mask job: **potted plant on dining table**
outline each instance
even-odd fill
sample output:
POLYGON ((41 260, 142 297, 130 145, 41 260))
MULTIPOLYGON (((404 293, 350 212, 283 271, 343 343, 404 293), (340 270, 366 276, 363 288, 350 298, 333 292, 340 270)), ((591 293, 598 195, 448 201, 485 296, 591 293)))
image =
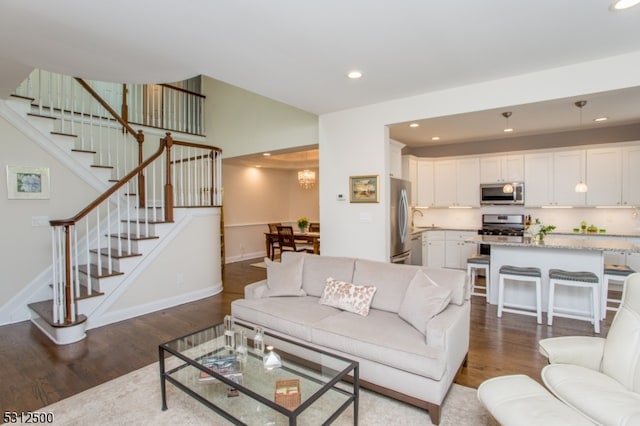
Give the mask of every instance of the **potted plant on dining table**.
POLYGON ((301 233, 305 233, 306 229, 309 224, 309 221, 307 217, 301 217, 297 220, 297 224, 299 229, 301 233))

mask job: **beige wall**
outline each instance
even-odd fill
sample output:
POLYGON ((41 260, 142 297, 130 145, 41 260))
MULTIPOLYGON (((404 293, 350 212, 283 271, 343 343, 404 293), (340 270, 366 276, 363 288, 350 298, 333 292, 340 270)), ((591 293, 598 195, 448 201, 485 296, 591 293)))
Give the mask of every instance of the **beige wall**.
MULTIPOLYGON (((304 215, 312 221, 319 221, 319 200, 318 185, 306 190, 300 187, 297 181, 297 171, 249 167, 227 164, 223 160, 223 182, 224 194, 223 198, 225 229, 225 249, 227 262, 256 257, 265 256, 264 233, 267 229, 267 224, 271 222, 292 222, 304 215)), ((318 170, 315 178, 319 179, 318 170)))
POLYGON ((32 227, 32 216, 43 216, 51 219, 63 219, 73 216, 85 205, 97 197, 98 193, 57 161, 5 120, 0 117, 0 137, 2 141, 2 156, 0 178, 0 209, 2 220, 0 224, 0 231, 4 243, 0 249, 0 269, 2 273, 2 284, 0 288, 0 308, 35 278, 51 265, 51 228, 47 226, 32 227), (37 167, 46 167, 50 168, 51 197, 47 200, 7 200, 6 165, 37 167))
POLYGON ((318 116, 285 104, 207 77, 203 77, 203 92, 206 96, 205 107, 205 116, 207 140, 213 145, 223 149, 223 158, 228 158, 266 151, 274 151, 303 146, 315 146, 318 142, 318 116))

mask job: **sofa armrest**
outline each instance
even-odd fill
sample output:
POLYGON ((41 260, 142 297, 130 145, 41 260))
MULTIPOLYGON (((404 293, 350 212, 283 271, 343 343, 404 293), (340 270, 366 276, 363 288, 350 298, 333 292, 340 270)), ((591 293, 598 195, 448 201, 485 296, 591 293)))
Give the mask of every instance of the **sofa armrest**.
POLYGON ((468 301, 461 306, 451 304, 443 311, 434 317, 427 323, 426 340, 427 346, 443 349, 447 354, 455 354, 464 357, 468 351, 469 345, 470 323, 470 302, 468 301))
POLYGON ((265 297, 265 293, 267 289, 267 281, 266 279, 244 286, 244 299, 257 299, 265 297))
POLYGON ((565 336, 539 340, 539 350, 541 354, 548 358, 550 364, 555 364, 560 363, 578 365, 597 371, 601 370, 600 369, 604 349, 605 339, 600 337, 584 336, 565 336))

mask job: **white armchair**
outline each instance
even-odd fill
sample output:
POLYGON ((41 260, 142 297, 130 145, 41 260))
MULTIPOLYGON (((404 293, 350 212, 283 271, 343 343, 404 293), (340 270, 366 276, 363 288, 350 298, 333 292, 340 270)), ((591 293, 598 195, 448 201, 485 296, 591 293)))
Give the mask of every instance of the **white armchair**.
POLYGON ((597 424, 608 425, 640 425, 640 273, 630 275, 625 281, 621 305, 613 321, 606 338, 582 336, 573 336, 544 339, 539 342, 539 351, 549 359, 550 364, 543 368, 541 375, 546 387, 559 399, 597 424))

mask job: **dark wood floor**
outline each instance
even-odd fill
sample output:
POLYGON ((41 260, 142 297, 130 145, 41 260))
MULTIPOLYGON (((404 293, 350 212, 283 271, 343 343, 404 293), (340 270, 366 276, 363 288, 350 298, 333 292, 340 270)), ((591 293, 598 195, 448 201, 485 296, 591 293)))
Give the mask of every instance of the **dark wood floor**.
MULTIPOLYGON (((35 410, 157 361, 157 344, 221 321, 229 311, 231 300, 242 297, 244 285, 266 277, 266 269, 249 266, 255 261, 244 261, 227 265, 224 280, 225 293, 195 302, 164 310, 89 331, 86 339, 79 343, 63 346, 53 345, 30 321, 0 327, 0 412, 35 410)), ((485 379, 503 374, 524 373, 540 381, 539 371, 545 364, 545 358, 538 353, 537 342, 541 338, 565 335, 592 335, 592 327, 587 322, 558 318, 552 327, 537 325, 533 317, 505 313, 502 319, 496 318, 496 307, 485 303, 484 299, 474 296, 472 302, 470 348, 468 366, 461 371, 456 380, 459 384, 476 387, 485 379)), ((611 312, 602 328, 602 336, 606 335, 612 316, 611 312)))

